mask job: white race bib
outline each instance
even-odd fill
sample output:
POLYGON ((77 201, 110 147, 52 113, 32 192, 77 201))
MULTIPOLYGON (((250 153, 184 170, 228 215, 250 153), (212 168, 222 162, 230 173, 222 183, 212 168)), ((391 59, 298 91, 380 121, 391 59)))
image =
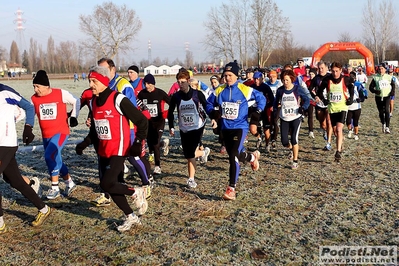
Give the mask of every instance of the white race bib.
POLYGON ((156 104, 148 104, 146 105, 149 111, 151 117, 157 117, 158 115, 158 107, 157 109, 158 105, 156 104))
POLYGON ((228 102, 223 102, 221 106, 222 108, 222 115, 221 115, 223 118, 233 120, 238 118, 239 109, 239 105, 238 103, 228 102))
POLYGON ((329 99, 330 102, 337 103, 342 101, 342 98, 343 96, 342 92, 330 92, 329 99))
POLYGON ((56 119, 57 115, 57 104, 55 103, 49 103, 45 104, 40 104, 39 108, 40 114, 40 120, 52 120, 56 119))
POLYGON ((100 140, 108 140, 112 139, 112 135, 111 134, 109 121, 106 119, 101 119, 97 120, 94 120, 95 124, 96 131, 98 136, 100 140))
POLYGON ((194 125, 195 120, 194 117, 194 113, 185 113, 180 115, 182 126, 187 127, 195 126, 194 125))

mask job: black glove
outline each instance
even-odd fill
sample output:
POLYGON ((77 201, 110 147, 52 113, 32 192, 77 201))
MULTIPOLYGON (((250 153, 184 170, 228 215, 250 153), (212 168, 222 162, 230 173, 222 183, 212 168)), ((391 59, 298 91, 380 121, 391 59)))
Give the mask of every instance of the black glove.
POLYGON ((76 154, 81 155, 83 154, 83 150, 87 148, 91 143, 89 142, 91 141, 86 138, 82 142, 77 144, 75 149, 76 153, 76 154))
POLYGON ((23 134, 23 143, 27 144, 26 145, 30 144, 33 140, 35 136, 32 132, 32 126, 27 124, 25 124, 23 134))
POLYGON ((330 102, 329 100, 325 99, 324 98, 323 103, 326 107, 330 102))
POLYGON ((351 105, 353 102, 353 100, 351 99, 347 99, 346 101, 346 105, 351 105))
POLYGON ((298 109, 298 114, 299 114, 303 115, 304 113, 304 109, 301 105, 298 109))
POLYGON ((216 109, 212 110, 210 114, 210 118, 215 120, 218 121, 221 117, 221 115, 220 110, 214 110, 216 109))
POLYGON ((261 111, 259 110, 255 111, 257 112, 252 112, 251 115, 251 121, 255 122, 259 122, 261 117, 261 111))
POLYGON ((142 150, 142 144, 141 140, 136 138, 133 143, 131 147, 130 148, 130 155, 134 157, 138 156, 139 157, 140 157, 142 150))
POLYGON ((76 117, 70 117, 69 123, 70 127, 76 127, 78 124, 78 119, 77 121, 76 117))
POLYGON ((380 90, 376 90, 375 93, 376 95, 380 95, 381 91, 380 90))
POLYGON ((359 99, 358 97, 356 100, 357 103, 360 103, 361 101, 360 97, 359 99))

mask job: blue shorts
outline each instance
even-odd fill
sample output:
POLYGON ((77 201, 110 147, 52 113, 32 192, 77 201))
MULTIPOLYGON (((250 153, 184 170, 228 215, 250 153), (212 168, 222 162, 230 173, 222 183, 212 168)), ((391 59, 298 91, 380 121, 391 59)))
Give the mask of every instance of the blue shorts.
POLYGON ((45 159, 48 169, 50 176, 60 176, 58 175, 64 176, 68 174, 68 169, 62 161, 61 152, 66 143, 69 136, 64 134, 57 134, 50 138, 43 138, 43 144, 45 152, 44 153, 45 159))
POLYGON ((390 96, 390 100, 394 100, 395 98, 395 96, 390 96))

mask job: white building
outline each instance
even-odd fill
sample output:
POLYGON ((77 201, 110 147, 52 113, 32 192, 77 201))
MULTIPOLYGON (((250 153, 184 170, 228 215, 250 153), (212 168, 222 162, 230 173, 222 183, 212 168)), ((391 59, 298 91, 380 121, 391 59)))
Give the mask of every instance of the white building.
POLYGON ((153 65, 147 66, 149 67, 144 68, 144 75, 151 74, 155 76, 158 75, 176 75, 178 72, 182 67, 178 65, 175 65, 171 67, 166 65, 162 65, 158 67, 153 65))

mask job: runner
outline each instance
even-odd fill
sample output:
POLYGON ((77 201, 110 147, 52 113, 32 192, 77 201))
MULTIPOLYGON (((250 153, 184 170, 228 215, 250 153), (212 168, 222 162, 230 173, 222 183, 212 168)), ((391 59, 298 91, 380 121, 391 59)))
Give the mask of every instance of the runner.
POLYGON ((328 68, 325 62, 321 60, 317 64, 318 69, 318 73, 312 81, 310 87, 308 88, 312 96, 315 100, 316 104, 315 108, 316 112, 316 117, 320 124, 320 127, 323 131, 323 138, 327 141, 326 146, 322 149, 329 152, 332 148, 331 146, 332 130, 331 123, 329 114, 326 105, 320 99, 318 95, 319 93, 323 94, 323 98, 327 98, 327 91, 319 91, 319 87, 322 83, 323 79, 330 76, 330 73, 327 72, 328 68))
POLYGON ((139 68, 135 65, 133 65, 129 67, 127 73, 129 77, 129 81, 134 90, 134 92, 137 99, 138 94, 141 90, 145 89, 145 85, 142 78, 139 77, 139 68))
MULTIPOLYGON (((214 121, 212 123, 213 127, 213 131, 215 135, 218 135, 218 141, 221 145, 220 153, 223 154, 227 153, 226 152, 226 148, 224 142, 223 137, 221 133, 221 121, 219 120, 218 122, 214 121)), ((219 75, 214 75, 210 77, 211 86, 212 94, 214 94, 214 93, 218 86, 219 88, 221 78, 220 77, 219 75)))
POLYGON ((184 69, 179 72, 176 77, 180 88, 172 97, 169 104, 168 117, 169 131, 172 138, 175 134, 174 127, 174 110, 177 109, 178 115, 178 121, 180 132, 181 143, 183 150, 184 157, 187 159, 188 175, 187 186, 190 188, 196 188, 197 184, 195 180, 196 166, 196 158, 201 157, 202 161, 206 164, 210 151, 208 147, 201 151, 199 148, 205 125, 206 119, 205 109, 206 105, 205 95, 198 90, 195 90, 189 86, 190 75, 188 71, 184 69))
MULTIPOLYGON (((364 102, 365 97, 364 96, 364 90, 363 83, 358 81, 357 80, 354 84, 354 91, 353 102, 352 104, 348 106, 348 113, 346 119, 346 124, 349 131, 348 133, 348 137, 349 139, 353 138, 357 141, 359 139, 358 135, 359 131, 359 121, 361 113, 361 102, 364 102)), ((354 81, 356 78, 356 73, 352 71, 351 73, 350 71, 350 76, 354 81)))
POLYGON ((273 107, 274 110, 278 110, 278 114, 280 118, 281 138, 281 142, 283 146, 291 150, 289 158, 293 160, 292 169, 298 169, 298 156, 299 150, 298 137, 304 111, 307 109, 310 103, 310 99, 297 84, 294 84, 296 77, 297 77, 293 70, 282 70, 281 77, 284 85, 277 90, 276 97, 273 107), (291 135, 291 140, 289 140, 289 135, 291 135))
POLYGON ((47 73, 43 70, 39 70, 33 80, 33 85, 35 93, 31 98, 40 125, 43 141, 44 151, 44 155, 51 181, 51 187, 47 192, 47 199, 54 199, 60 197, 59 180, 60 174, 66 185, 64 196, 70 196, 72 192, 76 189, 76 185, 71 178, 67 167, 62 160, 61 152, 66 143, 70 133, 69 126, 74 127, 78 125, 77 117, 80 109, 80 101, 75 98, 72 94, 63 89, 51 88, 47 73), (68 124, 67 104, 72 105, 72 109, 68 124))
MULTIPOLYGON (((0 172, 3 176, 4 181, 10 184, 11 187, 16 189, 38 209, 38 213, 34 221, 32 221, 31 225, 36 227, 41 225, 51 213, 51 208, 44 203, 33 189, 23 178, 18 167, 15 155, 18 148, 15 115, 15 106, 21 106, 26 112, 26 122, 23 133, 22 139, 25 144, 29 144, 34 138, 32 131, 32 128, 34 124, 34 110, 33 106, 11 87, 1 84, 0 85, 0 106, 1 110, 0 123, 0 172)), ((2 205, 2 195, 0 191, 0 234, 5 233, 7 229, 4 219, 4 215, 2 205)))
POLYGON ((125 194, 133 197, 138 210, 138 215, 142 215, 147 211, 148 205, 146 198, 146 194, 147 190, 143 187, 133 188, 119 182, 123 173, 123 166, 126 156, 129 154, 134 157, 139 157, 142 152, 142 144, 147 134, 148 124, 146 117, 140 112, 126 96, 109 88, 110 76, 110 72, 108 67, 102 67, 98 66, 91 69, 88 78, 95 97, 91 102, 91 107, 95 126, 99 142, 98 150, 100 170, 102 177, 100 181, 101 188, 110 195, 115 204, 123 211, 126 217, 122 225, 117 226, 117 230, 121 232, 129 230, 135 224, 141 224, 139 217, 135 215, 128 203, 125 194), (129 138, 124 137, 130 135, 130 131, 129 120, 133 122, 137 128, 135 139, 131 146, 129 138))
POLYGON ((244 85, 238 82, 239 70, 239 65, 235 62, 230 62, 225 66, 223 75, 226 80, 226 84, 218 87, 215 92, 208 98, 207 111, 211 119, 217 120, 221 119, 222 123, 222 132, 226 147, 227 152, 229 156, 229 184, 223 197, 226 200, 236 200, 236 193, 235 189, 237 184, 240 170, 240 166, 239 162, 250 162, 253 170, 257 171, 259 167, 260 152, 256 150, 252 154, 245 151, 243 144, 248 128, 248 102, 254 99, 257 106, 257 111, 252 113, 252 119, 259 121, 261 112, 266 107, 266 99, 260 92, 244 85))
MULTIPOLYGON (((271 136, 270 129, 273 123, 274 119, 272 116, 274 97, 273 93, 271 89, 268 85, 264 83, 263 75, 260 71, 256 71, 253 76, 254 82, 255 82, 251 87, 261 92, 265 96, 266 100, 266 105, 264 109, 261 114, 261 118, 263 130, 265 141, 266 152, 270 152, 270 140, 271 136)), ((251 118, 250 125, 250 131, 254 136, 258 138, 257 142, 256 147, 259 151, 262 141, 262 130, 259 121, 254 121, 253 122, 251 118)), ((256 113, 257 106, 255 105, 250 107, 250 115, 254 110, 256 113)))
POLYGON ((353 103, 354 88, 353 83, 354 80, 350 77, 344 76, 342 74, 342 65, 338 62, 333 62, 331 65, 331 75, 323 80, 319 88, 318 92, 318 96, 320 99, 327 106, 330 117, 332 129, 336 138, 336 146, 335 161, 339 163, 341 159, 342 147, 344 138, 343 135, 343 128, 349 105, 353 103), (327 92, 327 96, 325 99, 323 92, 325 89, 327 92))
POLYGON ((151 74, 147 74, 144 78, 144 82, 146 89, 142 90, 138 95, 138 99, 142 101, 144 105, 148 108, 151 116, 149 120, 147 142, 149 150, 154 152, 155 168, 153 174, 157 175, 161 174, 160 159, 160 151, 161 145, 164 150, 164 156, 168 155, 169 147, 168 149, 169 139, 164 139, 161 143, 161 138, 163 134, 165 123, 165 118, 167 115, 167 110, 165 110, 165 103, 169 105, 170 97, 163 90, 155 87, 155 77, 151 74))
POLYGON ((382 132, 390 135, 390 115, 389 113, 390 97, 395 95, 395 83, 393 79, 390 75, 386 73, 386 65, 383 63, 378 66, 379 73, 374 76, 369 86, 369 91, 375 94, 375 100, 376 104, 379 114, 380 121, 382 125, 382 132))
MULTIPOLYGON (((277 89, 283 85, 280 79, 278 79, 278 76, 276 71, 273 70, 269 72, 269 79, 266 83, 271 89, 273 93, 274 99, 276 96, 277 89)), ((271 131, 272 131, 271 136, 271 146, 274 150, 276 148, 276 144, 277 138, 279 131, 279 115, 277 114, 277 110, 273 109, 273 113, 272 116, 274 119, 271 131)))

